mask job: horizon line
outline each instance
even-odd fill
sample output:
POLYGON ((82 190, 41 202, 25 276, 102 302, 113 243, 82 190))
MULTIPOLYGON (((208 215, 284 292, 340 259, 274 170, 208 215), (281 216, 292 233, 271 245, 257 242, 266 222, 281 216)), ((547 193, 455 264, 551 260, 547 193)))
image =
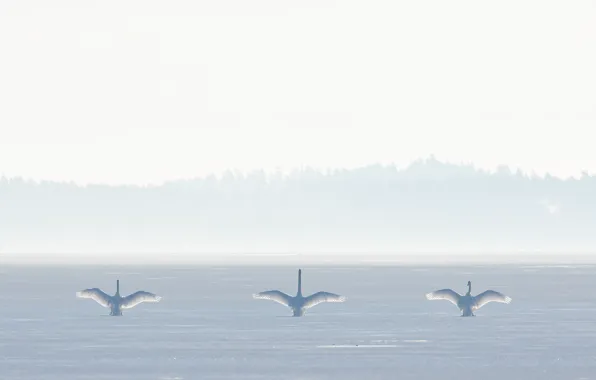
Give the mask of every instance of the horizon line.
MULTIPOLYGON (((251 253, 247 252, 206 254, 163 252, 144 253, 143 266, 162 265, 166 264, 173 265, 244 266, 294 266, 298 265, 323 266, 369 266, 382 265, 415 266, 419 265, 454 266, 469 264, 474 265, 562 265, 566 264, 587 265, 596 265, 596 256, 594 250, 585 250, 566 254, 562 251, 524 252, 505 251, 501 252, 467 252, 457 253, 451 252, 399 253, 395 252, 357 253, 326 252, 314 253, 251 253)), ((57 253, 12 253, 2 252, 0 256, 4 265, 25 265, 30 266, 71 265, 139 266, 138 260, 140 253, 57 253)))
POLYGON ((416 164, 434 162, 442 165, 473 169, 478 172, 492 175, 497 174, 500 169, 507 169, 512 176, 520 174, 526 177, 540 179, 551 177, 561 180, 580 179, 586 176, 595 175, 585 170, 578 170, 579 174, 565 176, 552 174, 546 171, 541 174, 537 173, 535 169, 524 169, 518 166, 506 164, 499 164, 491 168, 478 166, 470 161, 452 162, 448 160, 437 159, 433 154, 426 157, 420 157, 403 164, 399 164, 395 161, 384 163, 379 161, 351 167, 319 167, 312 165, 304 165, 285 168, 278 166, 274 168, 257 168, 245 170, 230 168, 219 171, 214 171, 207 174, 182 177, 141 183, 125 182, 99 182, 57 179, 53 178, 36 178, 17 175, 7 176, 4 172, 0 172, 0 180, 21 180, 25 182, 38 184, 45 183, 51 183, 75 185, 79 187, 96 186, 119 187, 159 187, 171 183, 198 180, 203 180, 214 177, 218 180, 229 174, 246 177, 257 174, 263 174, 267 180, 280 173, 284 179, 293 174, 308 171, 315 171, 324 176, 329 176, 341 171, 350 172, 378 166, 384 168, 394 168, 398 172, 406 171, 416 164))

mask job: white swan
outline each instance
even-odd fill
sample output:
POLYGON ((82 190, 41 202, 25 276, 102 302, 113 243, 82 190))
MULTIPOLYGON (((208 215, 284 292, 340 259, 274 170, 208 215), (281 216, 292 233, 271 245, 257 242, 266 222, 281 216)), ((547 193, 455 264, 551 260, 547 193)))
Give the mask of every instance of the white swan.
POLYGON ((467 284, 469 290, 463 297, 456 292, 450 289, 444 289, 426 294, 426 298, 429 300, 446 300, 457 306, 462 312, 462 317, 474 316, 473 312, 490 302, 497 302, 509 304, 512 300, 511 298, 493 290, 488 290, 475 296, 471 296, 471 283, 469 280, 467 284))
POLYGON ((129 309, 143 302, 150 302, 154 303, 160 301, 162 297, 145 291, 138 291, 126 297, 121 297, 119 291, 119 280, 117 280, 117 290, 115 296, 110 296, 97 288, 86 289, 76 293, 77 298, 87 298, 92 299, 104 307, 110 307, 110 316, 122 316, 122 309, 129 309))
POLYGON ((301 269, 298 270, 298 290, 295 297, 290 296, 280 291, 276 290, 262 292, 252 295, 256 299, 261 299, 272 300, 290 308, 293 312, 293 316, 296 317, 303 316, 306 310, 321 303, 328 302, 344 302, 346 297, 323 291, 315 293, 307 297, 302 297, 301 284, 301 269))

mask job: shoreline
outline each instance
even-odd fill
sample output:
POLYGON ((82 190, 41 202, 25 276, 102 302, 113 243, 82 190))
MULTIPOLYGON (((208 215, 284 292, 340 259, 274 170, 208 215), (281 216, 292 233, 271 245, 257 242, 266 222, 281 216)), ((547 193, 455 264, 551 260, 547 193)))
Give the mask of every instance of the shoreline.
POLYGON ((513 252, 493 253, 467 253, 461 254, 433 252, 423 253, 298 253, 206 253, 202 252, 192 253, 126 253, 0 253, 0 265, 34 266, 99 265, 151 266, 155 265, 228 266, 287 266, 306 265, 329 266, 450 266, 473 265, 589 265, 596 264, 596 256, 593 252, 579 253, 517 253, 513 252))

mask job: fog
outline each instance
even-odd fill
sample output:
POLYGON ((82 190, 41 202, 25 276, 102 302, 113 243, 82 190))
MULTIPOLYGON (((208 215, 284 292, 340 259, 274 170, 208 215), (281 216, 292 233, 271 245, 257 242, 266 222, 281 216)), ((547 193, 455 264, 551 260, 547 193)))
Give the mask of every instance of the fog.
POLYGON ((376 165, 350 170, 321 171, 305 169, 288 174, 268 175, 258 172, 247 175, 231 172, 219 178, 215 176, 167 183, 157 186, 116 186, 96 185, 82 186, 66 183, 29 181, 16 178, 3 178, 0 182, 0 253, 80 253, 199 254, 236 253, 319 254, 371 254, 474 253, 531 252, 575 254, 595 252, 596 236, 592 232, 596 227, 596 177, 586 174, 577 178, 540 177, 503 167, 491 173, 468 165, 449 164, 432 158, 417 161, 405 168, 376 165))

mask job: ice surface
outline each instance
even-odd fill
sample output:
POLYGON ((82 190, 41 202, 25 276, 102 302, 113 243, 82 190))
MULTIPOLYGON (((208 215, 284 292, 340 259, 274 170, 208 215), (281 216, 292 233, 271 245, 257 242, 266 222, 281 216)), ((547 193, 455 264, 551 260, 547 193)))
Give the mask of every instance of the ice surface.
POLYGON ((457 267, 303 268, 303 290, 305 295, 324 290, 348 296, 346 303, 317 305, 301 318, 292 318, 290 310, 273 302, 251 299, 254 292, 277 288, 292 295, 296 292, 297 268, 283 267, 61 267, 27 267, 5 266, 0 271, 0 379, 120 379, 484 379, 596 379, 596 268, 592 266, 502 266, 457 267), (513 297, 512 304, 488 304, 477 312, 476 318, 461 318, 456 307, 445 301, 427 301, 424 296, 429 291, 448 287, 463 293, 468 280, 472 280, 474 295, 490 288, 513 297), (126 294, 142 289, 165 297, 157 304, 143 304, 124 312, 124 317, 107 317, 108 311, 92 301, 75 298, 75 291, 96 286, 110 294, 114 294, 116 278, 121 279, 121 293, 126 294))

